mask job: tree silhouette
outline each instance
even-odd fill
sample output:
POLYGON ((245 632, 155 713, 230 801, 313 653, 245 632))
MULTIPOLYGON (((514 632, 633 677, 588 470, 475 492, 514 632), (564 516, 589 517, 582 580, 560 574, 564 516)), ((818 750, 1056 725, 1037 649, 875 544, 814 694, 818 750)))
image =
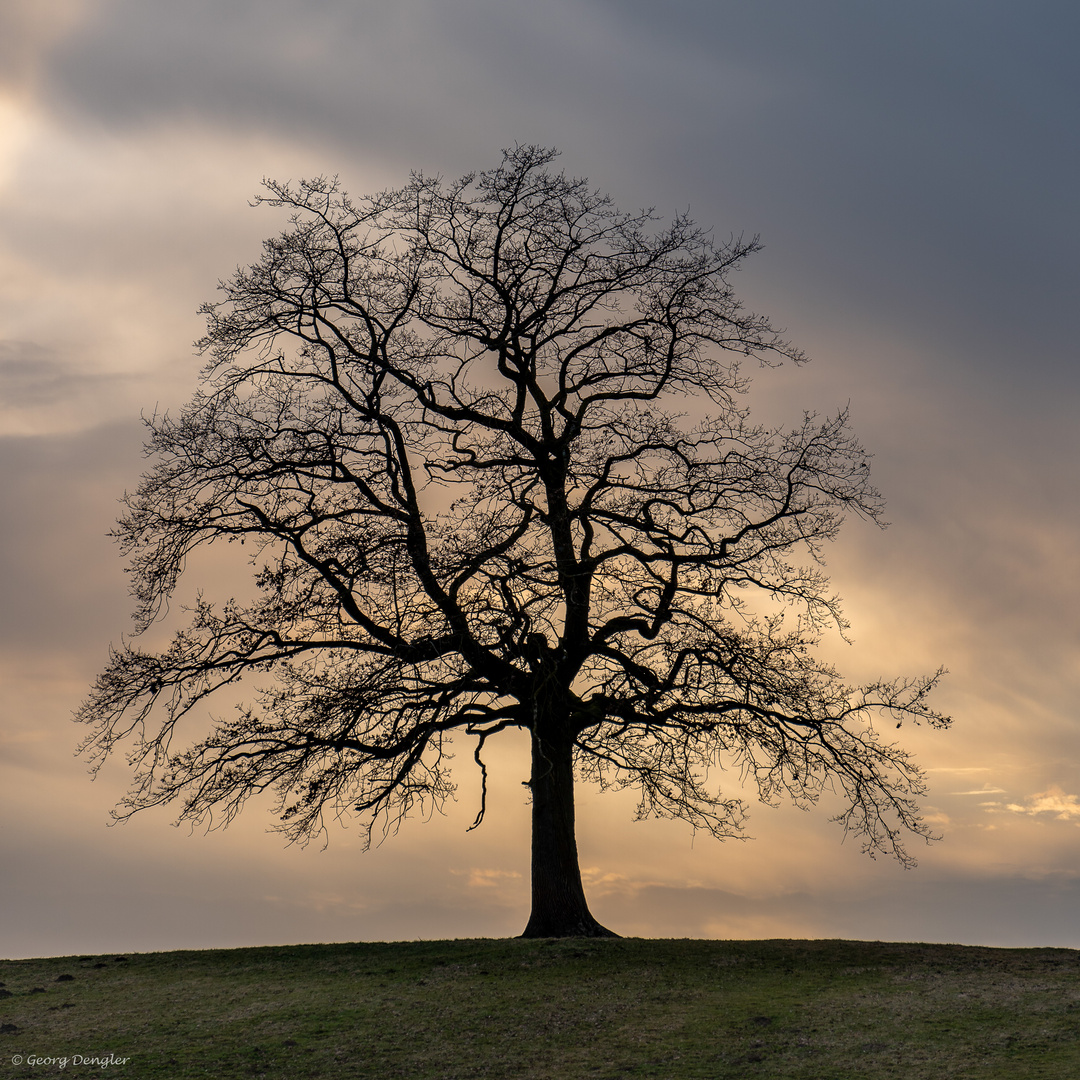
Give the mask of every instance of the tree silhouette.
POLYGON ((551 171, 554 151, 518 146, 496 168, 451 184, 416 174, 404 188, 353 201, 334 180, 270 185, 261 202, 291 210, 290 226, 223 286, 225 302, 207 305, 203 386, 179 417, 149 420, 151 464, 116 530, 131 567, 139 633, 159 619, 193 550, 220 540, 249 542, 257 589, 253 602, 198 600, 188 626, 159 654, 123 644, 79 713, 94 729, 84 746, 95 765, 125 740, 138 771, 118 816, 178 800, 181 819, 230 821, 253 793, 276 790, 280 830, 301 841, 323 830, 325 814, 357 814, 370 833, 454 792, 446 767, 449 740, 468 740, 486 785, 485 743, 508 728, 531 733, 532 908, 526 936, 605 935, 585 903, 574 834, 574 776, 639 793, 639 815, 674 815, 721 838, 740 831, 744 802, 711 786, 719 765, 751 778, 762 800, 814 804, 826 784, 847 799, 840 821, 866 845, 905 858, 901 833, 926 834, 916 809, 922 778, 906 752, 875 734, 874 715, 948 723, 924 704, 935 678, 850 688, 811 652, 826 625, 845 626, 818 559, 849 511, 875 520, 881 504, 845 414, 776 431, 749 423, 738 360, 803 360, 762 317, 743 311, 728 280, 758 242, 717 243, 684 215, 663 228, 651 212, 625 214, 585 182, 551 171), (212 693, 250 675, 266 675, 246 706, 185 748, 180 723, 212 693))

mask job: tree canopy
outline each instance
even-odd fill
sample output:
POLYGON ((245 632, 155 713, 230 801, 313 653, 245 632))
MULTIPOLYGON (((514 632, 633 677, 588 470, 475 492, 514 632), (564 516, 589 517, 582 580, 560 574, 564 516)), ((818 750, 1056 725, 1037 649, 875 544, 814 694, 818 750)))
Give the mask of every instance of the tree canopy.
POLYGON ((527 935, 603 934, 584 901, 574 837, 574 777, 637 790, 640 815, 672 815, 721 838, 739 833, 746 804, 717 777, 746 776, 762 800, 814 804, 827 784, 846 800, 839 819, 867 848, 905 858, 903 833, 927 834, 917 812, 923 780, 908 753, 876 732, 874 719, 948 721, 925 704, 936 676, 850 688, 813 650, 825 628, 845 626, 819 558, 849 512, 877 520, 882 504, 845 412, 776 430, 751 423, 740 360, 772 364, 805 359, 762 317, 742 309, 730 278, 759 245, 756 240, 719 242, 684 215, 664 225, 651 212, 623 213, 585 181, 553 171, 554 152, 529 146, 506 151, 500 167, 450 183, 417 174, 402 188, 354 200, 332 179, 269 185, 259 202, 290 211, 288 228, 222 286, 224 301, 207 305, 202 387, 180 415, 149 419, 151 464, 116 530, 131 571, 140 634, 160 619, 192 553, 206 543, 247 543, 256 587, 251 601, 200 599, 168 648, 156 653, 128 641, 115 651, 79 715, 93 729, 84 747, 96 763, 124 742, 137 770, 120 815, 177 801, 181 819, 232 818, 254 793, 276 791, 278 827, 293 840, 321 832, 326 814, 356 816, 370 831, 453 795, 447 748, 467 743, 486 781, 485 743, 510 728, 532 735, 533 907, 527 935), (247 705, 188 736, 185 726, 216 690, 253 681, 247 705))

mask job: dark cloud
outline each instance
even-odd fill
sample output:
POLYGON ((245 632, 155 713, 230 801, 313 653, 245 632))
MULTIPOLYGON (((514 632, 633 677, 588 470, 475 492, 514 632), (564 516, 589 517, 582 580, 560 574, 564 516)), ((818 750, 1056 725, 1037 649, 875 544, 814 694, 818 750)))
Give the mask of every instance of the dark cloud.
POLYGON ((53 55, 50 83, 54 102, 108 125, 147 127, 183 120, 243 132, 261 131, 319 146, 326 172, 344 171, 374 149, 427 171, 481 167, 513 139, 559 143, 572 171, 586 173, 627 201, 661 201, 665 210, 692 204, 708 225, 762 233, 784 256, 770 268, 774 284, 830 307, 839 296, 891 330, 955 352, 958 362, 1009 382, 1018 362, 1069 380, 1072 332, 1067 312, 1079 281, 1074 260, 1080 221, 1073 209, 1080 145, 1072 115, 1080 78, 1071 50, 1080 16, 1065 4, 919 2, 882 8, 845 0, 812 6, 785 0, 749 5, 684 0, 660 7, 637 0, 580 0, 543 6, 475 0, 451 6, 421 0, 389 6, 326 1, 300 6, 285 1, 184 4, 115 0, 53 55))
MULTIPOLYGON (((339 148, 344 159, 372 147, 415 146, 418 139, 433 146, 453 144, 473 125, 478 131, 498 105, 494 99, 483 109, 472 92, 476 57, 460 51, 452 35, 443 35, 448 16, 443 6, 412 3, 392 5, 321 2, 299 6, 286 0, 243 0, 225 6, 204 0, 184 5, 118 0, 56 55, 50 86, 51 100, 60 108, 108 126, 139 127, 191 121, 232 131, 265 132, 339 148)), ((453 18, 470 23, 470 5, 462 5, 453 18)))
POLYGON ((87 373, 60 361, 52 348, 25 341, 0 341, 0 409, 33 408, 57 404, 81 398, 88 390, 99 391, 120 383, 122 377, 118 375, 87 373))
POLYGON ((780 89, 737 123, 710 123, 710 104, 687 103, 666 132, 668 150, 698 191, 714 182, 787 256, 777 271, 791 290, 828 302, 838 294, 879 323, 926 345, 949 348, 961 363, 1002 372, 1019 363, 1060 369, 1073 340, 1065 313, 1079 281, 1072 254, 1079 238, 1072 179, 1080 162, 1080 143, 1070 117, 1080 78, 1068 45, 1080 27, 1076 9, 1062 4, 1025 8, 1012 4, 916 3, 880 8, 854 3, 676 4, 613 3, 605 6, 664 40, 680 39, 688 66, 742 61, 780 89))

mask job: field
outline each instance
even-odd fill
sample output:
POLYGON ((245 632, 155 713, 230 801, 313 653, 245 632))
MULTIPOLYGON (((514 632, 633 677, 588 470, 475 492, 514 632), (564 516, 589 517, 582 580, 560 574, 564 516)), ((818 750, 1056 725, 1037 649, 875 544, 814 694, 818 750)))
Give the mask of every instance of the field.
POLYGON ((0 1079, 94 1074, 120 1080, 195 1078, 505 1078, 568 1080, 626 1077, 793 1080, 872 1080, 883 1078, 971 1080, 1080 1077, 1080 953, 1062 949, 1005 949, 834 941, 500 940, 347 944, 0 961, 0 1079))

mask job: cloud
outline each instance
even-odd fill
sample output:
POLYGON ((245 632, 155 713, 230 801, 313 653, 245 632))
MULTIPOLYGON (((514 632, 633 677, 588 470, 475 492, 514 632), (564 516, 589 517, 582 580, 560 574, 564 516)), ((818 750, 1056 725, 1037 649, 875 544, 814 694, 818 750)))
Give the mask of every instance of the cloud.
POLYGON ((1080 817, 1080 796, 1067 794, 1057 785, 1050 787, 1047 791, 1029 796, 1025 805, 1007 804, 1006 809, 1014 813, 1035 816, 1051 813, 1059 821, 1069 821, 1080 817))
POLYGON ((329 0, 299 8, 288 0, 238 0, 225 6, 208 0, 193 0, 181 6, 154 0, 113 0, 91 24, 69 38, 53 62, 47 100, 64 116, 92 119, 110 129, 137 132, 180 121, 236 132, 261 131, 334 148, 337 158, 370 148, 438 147, 445 155, 507 128, 508 112, 538 117, 550 108, 545 99, 571 92, 570 82, 584 100, 603 91, 603 71, 597 51, 581 50, 580 62, 568 70, 565 62, 581 12, 577 4, 547 5, 540 14, 527 5, 475 0, 452 7, 425 0, 407 0, 394 6, 329 0), (551 53, 559 53, 564 61, 559 80, 551 80, 551 53))
POLYGON ((467 870, 450 869, 450 873, 455 876, 466 876, 469 888, 499 888, 507 884, 514 885, 523 878, 519 872, 496 869, 471 867, 467 870))
POLYGON ((74 28, 87 13, 88 5, 87 0, 6 0, 0 7, 0 89, 18 93, 32 87, 40 73, 50 48, 74 28))
POLYGON ((126 377, 116 374, 84 372, 58 359, 53 349, 26 341, 0 341, 0 410, 22 410, 65 403, 82 396, 88 391, 108 389, 109 384, 116 384, 126 377))
POLYGON ((142 462, 139 450, 144 433, 137 421, 101 426, 82 433, 0 438, 0 503, 4 508, 4 526, 0 535, 0 664, 11 661, 0 711, 0 719, 11 711, 12 720, 27 710, 19 695, 36 696, 33 688, 44 677, 50 690, 68 659, 74 660, 87 678, 101 660, 108 641, 127 628, 130 601, 116 546, 106 535, 115 523, 118 497, 137 481, 142 462))

